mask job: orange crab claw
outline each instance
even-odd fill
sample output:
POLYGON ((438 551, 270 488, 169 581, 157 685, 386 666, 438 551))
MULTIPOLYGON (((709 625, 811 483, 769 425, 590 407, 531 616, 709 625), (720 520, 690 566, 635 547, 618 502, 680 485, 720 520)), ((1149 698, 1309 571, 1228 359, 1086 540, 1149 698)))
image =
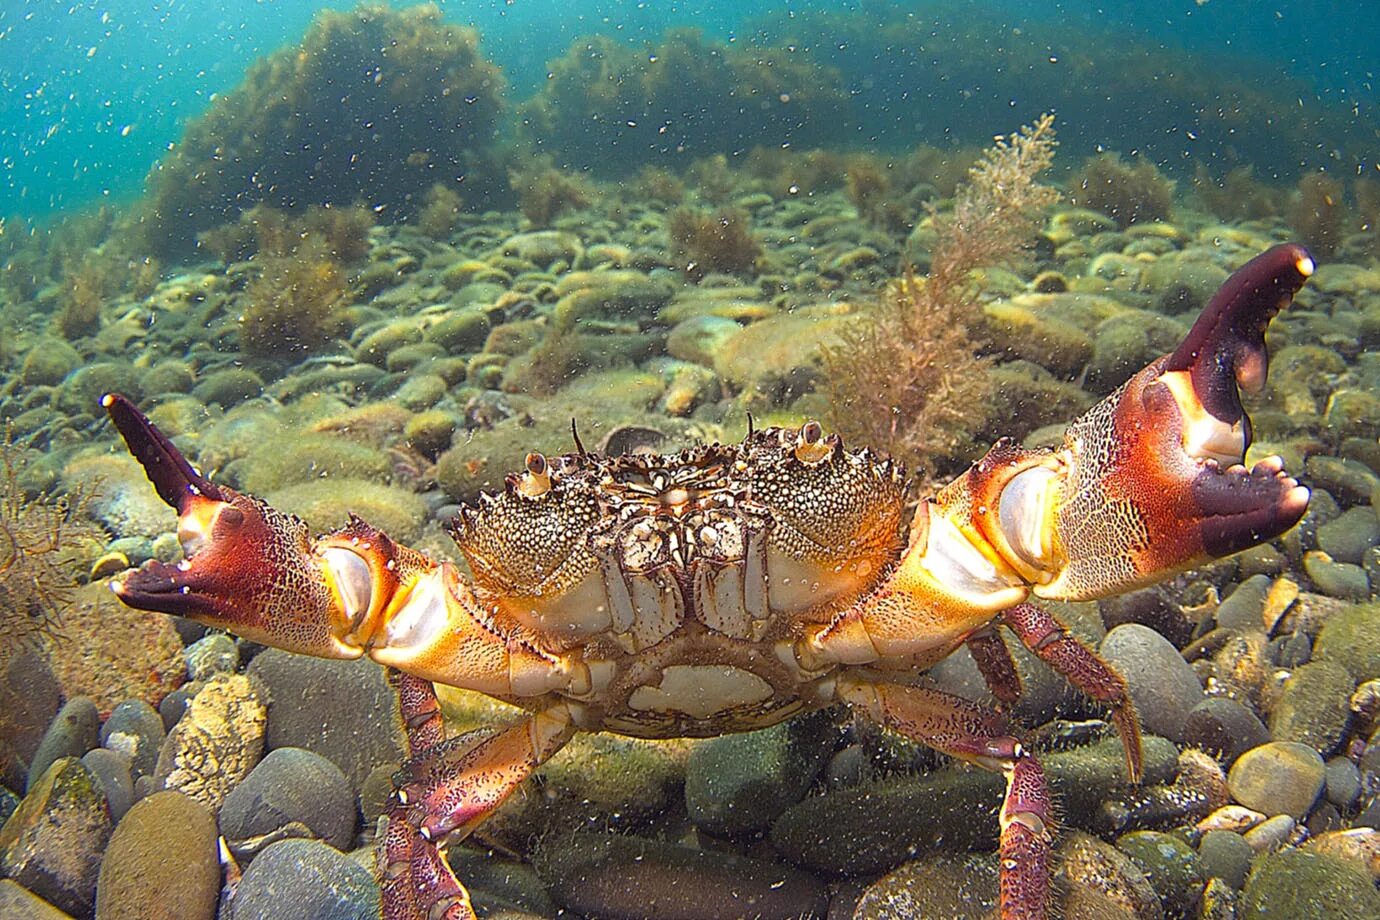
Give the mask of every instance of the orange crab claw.
POLYGON ((1033 588, 1043 597, 1087 598, 1145 585, 1179 569, 1233 553, 1276 537, 1297 523, 1308 507, 1309 491, 1284 472, 1280 458, 1265 458, 1248 470, 1243 463, 1253 435, 1237 389, 1257 393, 1264 385, 1268 361, 1263 332, 1271 319, 1289 303, 1314 270, 1313 259, 1303 247, 1291 243, 1272 248, 1240 268, 1217 293, 1177 350, 1151 364, 1068 429, 1063 452, 1072 469, 1057 506, 1057 537, 1065 563, 1054 581, 1033 588))
POLYGON ((194 469, 172 443, 126 397, 108 393, 101 403, 159 494, 178 514, 178 532, 187 560, 173 565, 152 560, 111 585, 119 598, 131 607, 187 617, 276 647, 326 657, 357 658, 363 650, 341 641, 341 616, 321 568, 313 557, 309 531, 303 522, 254 498, 214 484, 194 469))

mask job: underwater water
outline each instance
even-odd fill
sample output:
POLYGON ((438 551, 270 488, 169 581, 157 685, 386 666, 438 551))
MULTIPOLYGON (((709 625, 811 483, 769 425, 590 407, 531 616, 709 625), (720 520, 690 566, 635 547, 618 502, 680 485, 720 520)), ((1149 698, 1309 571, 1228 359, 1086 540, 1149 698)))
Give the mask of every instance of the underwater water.
POLYGON ((1363 3, 1129 3, 449 2, 423 6, 116 2, 0 6, 0 872, 0 917, 465 917, 606 918, 1380 918, 1380 182, 1372 56, 1380 26, 1363 3))

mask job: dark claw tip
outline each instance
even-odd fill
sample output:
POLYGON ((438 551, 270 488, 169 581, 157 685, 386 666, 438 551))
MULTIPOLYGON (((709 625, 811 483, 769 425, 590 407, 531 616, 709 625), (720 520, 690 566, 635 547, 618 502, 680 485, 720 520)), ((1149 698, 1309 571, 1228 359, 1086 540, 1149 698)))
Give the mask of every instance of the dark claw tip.
POLYGON ((1316 266, 1309 252, 1301 245, 1291 243, 1274 246, 1235 271, 1214 296, 1179 347, 1168 359, 1164 371, 1189 371, 1200 402, 1207 411, 1219 419, 1233 424, 1244 415, 1236 387, 1251 393, 1259 392, 1265 383, 1267 360, 1264 333, 1271 319, 1292 300, 1316 266))
POLYGON ((186 500, 200 494, 215 501, 225 500, 222 494, 215 485, 196 471, 172 443, 129 399, 118 393, 107 393, 99 400, 131 452, 144 468, 147 476, 162 499, 182 514, 186 500))

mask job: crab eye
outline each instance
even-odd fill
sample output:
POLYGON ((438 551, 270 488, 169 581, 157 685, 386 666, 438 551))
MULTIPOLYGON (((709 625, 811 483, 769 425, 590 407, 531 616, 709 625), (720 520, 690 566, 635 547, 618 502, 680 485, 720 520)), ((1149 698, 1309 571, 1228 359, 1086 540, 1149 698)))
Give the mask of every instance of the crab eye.
POLYGON ((827 457, 830 451, 828 447, 823 442, 823 432, 822 427, 818 421, 812 419, 805 422, 801 427, 795 438, 794 456, 801 462, 810 465, 818 463, 827 457))
POLYGON ((537 498, 550 491, 552 484, 547 460, 541 453, 533 452, 526 455, 525 462, 527 473, 522 476, 518 486, 518 491, 523 495, 529 498, 537 498))

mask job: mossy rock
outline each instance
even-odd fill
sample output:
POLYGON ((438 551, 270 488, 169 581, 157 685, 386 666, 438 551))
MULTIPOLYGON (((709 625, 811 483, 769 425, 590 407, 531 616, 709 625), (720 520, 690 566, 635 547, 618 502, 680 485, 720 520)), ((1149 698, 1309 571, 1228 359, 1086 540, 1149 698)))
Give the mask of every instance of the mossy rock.
POLYGON ((1297 668, 1285 683, 1271 716, 1270 725, 1272 739, 1276 741, 1297 742, 1310 746, 1324 755, 1332 753, 1342 742, 1351 716, 1349 700, 1356 683, 1347 668, 1332 661, 1316 660, 1297 668))
POLYGON ((1151 884, 1169 909, 1171 915, 1178 915, 1184 912, 1196 898, 1205 879, 1198 854, 1185 841, 1173 835, 1157 831, 1135 831, 1124 835, 1117 840, 1117 848, 1136 862, 1145 872, 1151 884))
POLYGON ((1259 856, 1245 885, 1240 916, 1244 920, 1373 920, 1380 915, 1380 897, 1369 875, 1349 863, 1292 849, 1259 856))
POLYGON ((478 351, 483 346, 491 328, 491 322, 486 312, 476 308, 468 308, 450 312, 436 322, 425 329, 423 335, 426 342, 438 345, 451 354, 466 354, 478 351))
POLYGON ((51 337, 46 337, 32 345, 21 366, 20 377, 23 383, 29 386, 57 385, 71 372, 82 366, 82 358, 79 352, 64 340, 51 337))
POLYGON ((261 495, 294 484, 326 478, 360 479, 378 482, 386 481, 392 470, 387 456, 380 451, 333 435, 311 432, 287 431, 280 436, 257 444, 246 456, 236 462, 235 469, 244 490, 261 495))
POLYGON ((351 512, 399 542, 411 543, 419 537, 429 513, 425 502, 413 492, 372 481, 333 477, 294 484, 267 494, 264 499, 279 509, 303 518, 315 533, 330 531, 347 524, 351 512))
POLYGON ((413 320, 400 320, 389 323, 365 336, 356 347, 356 356, 357 360, 386 368, 388 356, 394 351, 402 347, 419 343, 423 340, 423 333, 418 323, 413 320))
POLYGON ((74 412, 94 417, 100 412, 100 398, 107 393, 118 392, 138 402, 143 394, 139 373, 132 365, 114 362, 97 362, 73 370, 62 382, 62 407, 74 412))
POLYGON ((1059 378, 1068 379, 1076 376, 1093 356, 1093 340, 1080 328, 1053 316, 1037 312, 1013 301, 1002 301, 987 304, 983 307, 989 336, 995 348, 1013 357, 1030 361, 1046 369, 1059 378))
POLYGON ((1316 659, 1334 662, 1344 667, 1357 682, 1380 678, 1380 604, 1363 604, 1348 607, 1331 615, 1324 624, 1315 643, 1314 654, 1316 659))
POLYGON ((145 393, 155 396, 160 394, 179 393, 188 393, 192 391, 196 381, 191 367, 187 362, 179 359, 172 359, 163 361, 144 371, 141 380, 141 385, 145 393))
POLYGON ((258 374, 246 368, 226 368, 212 373, 203 378, 192 390, 192 396, 207 405, 214 403, 228 409, 261 395, 264 389, 264 381, 258 374))

